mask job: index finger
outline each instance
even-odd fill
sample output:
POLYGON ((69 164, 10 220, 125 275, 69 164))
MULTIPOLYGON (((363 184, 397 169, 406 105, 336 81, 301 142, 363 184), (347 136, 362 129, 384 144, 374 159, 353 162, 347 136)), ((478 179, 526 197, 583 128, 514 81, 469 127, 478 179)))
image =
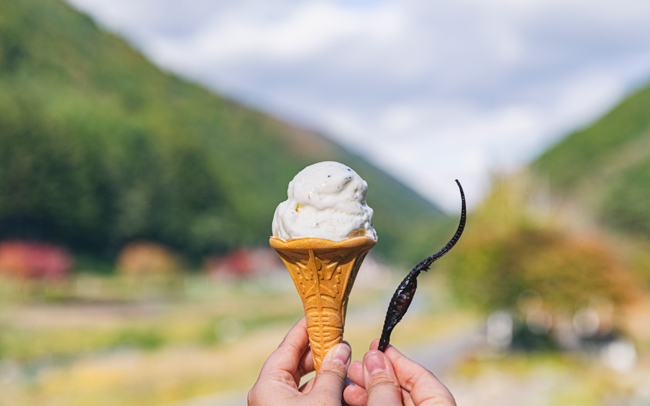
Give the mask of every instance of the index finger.
MULTIPOLYGON (((445 385, 440 382, 434 374, 427 369, 405 356, 393 346, 389 345, 385 352, 392 364, 400 385, 403 388, 409 393, 414 403, 418 405, 456 405, 454 398, 445 385)), ((371 349, 376 349, 380 340, 376 340, 371 343, 371 349)))

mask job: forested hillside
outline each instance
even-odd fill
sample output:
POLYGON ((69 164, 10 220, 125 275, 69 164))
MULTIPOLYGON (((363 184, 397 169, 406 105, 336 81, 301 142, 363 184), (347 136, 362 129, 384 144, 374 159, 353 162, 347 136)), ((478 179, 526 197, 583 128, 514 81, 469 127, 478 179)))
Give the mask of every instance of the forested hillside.
POLYGON ((0 239, 17 237, 58 242, 77 252, 110 260, 123 245, 133 240, 150 240, 165 244, 193 259, 212 252, 223 252, 235 246, 266 244, 274 209, 286 196, 286 185, 300 168, 319 160, 338 160, 352 166, 369 184, 368 202, 375 210, 375 225, 381 238, 376 250, 393 259, 417 260, 438 243, 431 240, 443 217, 437 208, 368 163, 318 135, 301 130, 223 98, 155 67, 120 38, 99 29, 93 21, 59 0, 0 0, 0 239))
POLYGON ((623 231, 650 237, 650 85, 631 95, 605 116, 590 126, 571 134, 540 157, 532 166, 534 173, 547 181, 556 194, 578 200, 592 211, 595 216, 605 225, 623 231))

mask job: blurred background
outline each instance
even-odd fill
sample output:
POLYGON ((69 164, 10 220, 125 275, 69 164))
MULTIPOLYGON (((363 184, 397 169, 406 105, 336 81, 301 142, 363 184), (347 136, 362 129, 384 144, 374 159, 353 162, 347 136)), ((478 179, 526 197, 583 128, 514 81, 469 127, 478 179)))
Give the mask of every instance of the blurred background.
POLYGON ((368 202, 374 209, 379 242, 363 266, 350 299, 345 333, 357 360, 380 333, 389 298, 409 269, 445 244, 456 229, 461 202, 453 179, 462 181, 470 210, 466 232, 455 249, 423 276, 412 307, 393 335, 392 344, 439 375, 461 404, 630 406, 650 404, 650 43, 650 4, 640 1, 461 1, 452 3, 376 1, 292 2, 172 0, 0 0, 0 405, 242 405, 264 361, 302 314, 300 299, 286 270, 268 244, 273 213, 293 176, 307 164, 333 159, 353 167, 369 183, 368 202))

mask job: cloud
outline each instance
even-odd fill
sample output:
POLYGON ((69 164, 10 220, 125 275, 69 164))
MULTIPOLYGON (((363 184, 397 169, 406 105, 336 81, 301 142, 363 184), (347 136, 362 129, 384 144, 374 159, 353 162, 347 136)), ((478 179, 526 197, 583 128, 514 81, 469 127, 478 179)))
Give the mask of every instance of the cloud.
POLYGON ((527 162, 564 134, 596 118, 650 75, 650 24, 650 3, 637 0, 606 1, 596 0, 460 0, 452 2, 390 1, 293 1, 158 0, 68 0, 89 13, 103 25, 127 37, 156 63, 226 94, 291 121, 315 128, 362 154, 449 210, 456 210, 457 198, 453 178, 464 178, 470 203, 475 204, 489 187, 490 173, 515 168, 527 162))

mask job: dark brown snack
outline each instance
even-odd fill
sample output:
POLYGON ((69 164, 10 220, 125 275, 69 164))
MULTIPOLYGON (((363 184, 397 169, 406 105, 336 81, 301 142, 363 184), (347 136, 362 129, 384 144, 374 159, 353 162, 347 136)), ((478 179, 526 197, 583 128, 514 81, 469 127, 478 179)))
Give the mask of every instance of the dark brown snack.
POLYGON ((417 287, 417 278, 421 271, 428 271, 431 264, 443 256, 452 249, 459 239, 465 227, 466 219, 466 205, 464 192, 459 181, 455 180, 459 188, 462 202, 462 206, 460 222, 457 231, 448 243, 436 253, 422 261, 416 266, 412 270, 400 284, 394 294, 389 305, 386 316, 378 349, 383 352, 387 349, 390 341, 390 336, 394 328, 401 320, 407 311, 414 297, 417 287))

